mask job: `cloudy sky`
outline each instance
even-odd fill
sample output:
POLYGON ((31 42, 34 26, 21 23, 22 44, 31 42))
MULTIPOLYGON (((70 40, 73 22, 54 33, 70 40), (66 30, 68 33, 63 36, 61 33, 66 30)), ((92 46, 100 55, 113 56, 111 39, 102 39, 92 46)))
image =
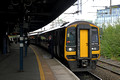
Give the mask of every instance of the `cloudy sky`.
MULTIPOLYGON (((77 15, 77 14, 72 15, 74 14, 63 14, 66 13, 75 13, 73 12, 77 11, 77 6, 72 6, 68 9, 61 15, 60 14, 59 19, 63 19, 64 21, 68 21, 83 20, 92 20, 94 22, 96 18, 96 14, 97 10, 101 9, 105 9, 105 7, 103 6, 105 6, 109 7, 110 5, 110 0, 82 0, 82 14, 77 15), (97 7, 92 7, 94 6, 99 6, 97 7)), ((120 5, 120 0, 112 0, 112 5, 120 5)), ((52 24, 49 24, 45 26, 45 29, 49 29, 51 26, 50 25, 52 24)), ((38 29, 37 31, 39 31, 44 30, 44 26, 42 29, 38 29)))
MULTIPOLYGON (((91 20, 95 21, 96 17, 96 14, 97 10, 106 8, 103 6, 108 6, 109 8, 110 4, 110 0, 82 0, 82 5, 83 3, 82 8, 82 14, 77 15, 77 14, 72 15, 74 14, 63 14, 59 17, 62 19, 66 21, 79 20, 91 20), (94 6, 99 6, 97 7, 92 7, 94 6)), ((77 11, 77 6, 73 6, 71 7, 67 10, 63 13, 75 13, 73 12, 77 11)), ((120 5, 120 0, 112 0, 112 5, 120 5)))

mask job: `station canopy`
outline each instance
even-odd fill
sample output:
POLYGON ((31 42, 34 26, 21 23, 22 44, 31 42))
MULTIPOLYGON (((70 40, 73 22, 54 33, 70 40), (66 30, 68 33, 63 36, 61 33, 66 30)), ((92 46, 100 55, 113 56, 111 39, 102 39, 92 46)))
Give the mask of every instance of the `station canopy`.
MULTIPOLYGON (((75 0, 1 0, 0 3, 0 20, 1 26, 5 26, 9 27, 10 31, 14 30, 16 28, 16 24, 17 24, 21 23, 25 21, 25 23, 28 23, 28 32, 33 31, 37 29, 41 28, 49 23, 59 16, 61 14, 73 4, 75 4, 73 3, 77 1, 75 0)), ((6 29, 8 28, 3 27, 6 29)))

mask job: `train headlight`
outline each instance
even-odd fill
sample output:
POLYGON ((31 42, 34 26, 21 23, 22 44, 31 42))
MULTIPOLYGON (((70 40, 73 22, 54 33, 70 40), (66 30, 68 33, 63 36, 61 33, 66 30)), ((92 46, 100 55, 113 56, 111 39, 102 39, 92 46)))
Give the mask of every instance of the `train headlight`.
POLYGON ((93 49, 96 50, 96 48, 93 49))
POLYGON ((93 48, 92 49, 93 51, 93 48))
POLYGON ((72 48, 69 48, 69 51, 72 51, 72 48))
POLYGON ((77 49, 74 47, 67 47, 66 50, 69 51, 75 51, 77 49))
POLYGON ((96 51, 98 49, 95 47, 91 49, 94 51, 96 51))
POLYGON ((99 44, 97 43, 92 43, 92 49, 91 47, 92 51, 96 51, 99 50, 99 44))
POLYGON ((94 47, 93 49, 92 47, 92 50, 96 50, 98 49, 94 47))

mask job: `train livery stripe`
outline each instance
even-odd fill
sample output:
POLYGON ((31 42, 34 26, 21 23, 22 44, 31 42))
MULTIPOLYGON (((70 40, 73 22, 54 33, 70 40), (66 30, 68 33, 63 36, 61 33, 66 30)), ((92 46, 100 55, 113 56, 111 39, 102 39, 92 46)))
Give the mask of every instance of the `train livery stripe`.
POLYGON ((34 52, 36 56, 39 68, 40 76, 40 80, 45 80, 44 72, 43 71, 41 63, 39 57, 38 53, 30 46, 30 47, 34 52))

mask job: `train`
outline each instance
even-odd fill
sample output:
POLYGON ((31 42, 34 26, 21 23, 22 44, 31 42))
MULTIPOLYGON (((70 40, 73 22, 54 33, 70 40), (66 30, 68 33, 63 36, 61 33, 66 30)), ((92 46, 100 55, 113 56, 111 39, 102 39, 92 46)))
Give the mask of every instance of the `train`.
POLYGON ((85 21, 75 21, 73 22, 67 22, 62 25, 59 27, 50 29, 45 31, 39 32, 39 33, 35 35, 32 35, 28 38, 30 38, 30 43, 42 46, 47 49, 48 49, 48 45, 47 47, 48 41, 48 37, 51 35, 53 38, 54 45, 53 46, 53 52, 55 56, 56 57, 63 61, 67 64, 71 71, 76 72, 84 71, 88 71, 92 70, 96 68, 97 61, 100 57, 100 42, 99 27, 92 23, 85 21))

